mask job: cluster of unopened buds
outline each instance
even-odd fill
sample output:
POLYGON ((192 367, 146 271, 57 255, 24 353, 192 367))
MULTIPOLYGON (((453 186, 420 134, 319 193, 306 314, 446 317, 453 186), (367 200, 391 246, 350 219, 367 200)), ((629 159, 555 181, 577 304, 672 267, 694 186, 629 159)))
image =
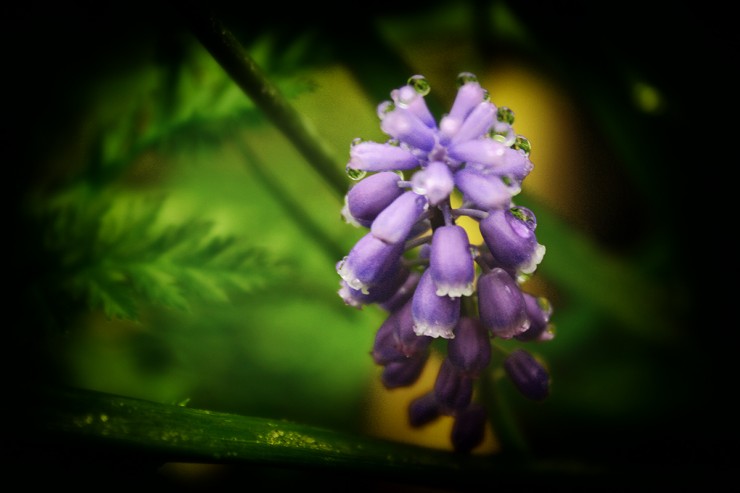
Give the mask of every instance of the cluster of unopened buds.
MULTIPOLYGON (((493 338, 526 342, 552 339, 551 307, 547 299, 522 291, 522 284, 536 269, 546 250, 535 238, 536 218, 530 209, 512 203, 533 166, 529 158, 530 142, 513 131, 513 111, 494 105, 474 74, 463 73, 458 76, 458 90, 451 108, 437 123, 424 100, 431 88, 423 76, 412 76, 405 85, 390 92, 391 99, 377 106, 382 131, 390 137, 386 142, 353 141, 346 172, 357 182, 348 189, 342 214, 347 222, 369 230, 335 266, 341 279, 339 293, 346 304, 358 308, 375 303, 389 313, 377 332, 371 354, 374 362, 382 367, 382 384, 389 389, 414 385, 429 359, 434 339, 446 340, 443 359, 433 388, 411 402, 408 413, 411 426, 420 427, 444 415, 454 418, 450 440, 455 450, 468 453, 483 442, 487 417, 487 409, 473 399, 475 385, 490 365, 493 338), (479 245, 471 243, 467 229, 457 223, 462 216, 473 218, 483 240, 479 245)), ((504 372, 525 397, 539 401, 550 395, 550 375, 544 366, 528 351, 517 346, 502 359, 504 372)))

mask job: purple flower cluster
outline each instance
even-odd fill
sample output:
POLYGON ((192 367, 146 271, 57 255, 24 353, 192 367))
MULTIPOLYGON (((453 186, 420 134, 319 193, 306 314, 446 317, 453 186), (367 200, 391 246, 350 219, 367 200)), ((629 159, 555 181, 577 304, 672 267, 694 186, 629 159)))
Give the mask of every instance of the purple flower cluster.
MULTIPOLYGON (((476 382, 490 364, 493 338, 521 341, 544 341, 553 338, 548 300, 522 291, 521 283, 536 270, 546 250, 536 239, 536 218, 532 211, 512 202, 533 167, 529 158, 530 142, 513 131, 514 114, 508 108, 495 106, 472 73, 458 75, 458 91, 451 109, 437 124, 424 99, 431 89, 425 78, 417 75, 391 93, 391 99, 377 106, 382 130, 390 138, 384 143, 356 140, 351 145, 347 173, 357 182, 347 191, 342 215, 349 224, 369 229, 335 268, 341 277, 339 294, 346 304, 358 308, 375 303, 389 313, 379 329, 371 353, 375 362, 383 367, 382 382, 389 389, 413 385, 419 377, 429 357, 433 340, 446 340, 444 357, 433 389, 413 401, 408 409, 411 426, 419 427, 445 414, 454 418, 451 440, 456 451, 469 452, 483 441, 487 412, 473 397, 476 382), (477 221, 483 243, 471 244, 467 230, 456 222, 464 215, 477 221)), ((518 348, 504 358, 504 371, 524 396, 540 401, 549 395, 549 373, 528 351, 518 348)))

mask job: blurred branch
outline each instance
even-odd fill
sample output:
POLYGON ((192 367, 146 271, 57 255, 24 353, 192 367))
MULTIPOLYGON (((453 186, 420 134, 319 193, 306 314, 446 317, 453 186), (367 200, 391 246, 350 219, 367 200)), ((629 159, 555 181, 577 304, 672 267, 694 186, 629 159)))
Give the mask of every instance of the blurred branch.
POLYGON ((310 123, 290 105, 277 88, 265 76, 259 67, 232 33, 221 21, 200 2, 190 1, 176 4, 192 32, 207 50, 254 103, 267 117, 292 143, 308 162, 332 188, 340 198, 344 196, 348 185, 347 178, 342 172, 338 162, 310 123))
POLYGON ((588 477, 598 471, 571 463, 556 464, 515 461, 505 456, 468 456, 365 437, 351 435, 274 419, 266 419, 186 408, 91 391, 65 388, 45 389, 33 418, 44 424, 40 437, 45 452, 59 452, 59 460, 92 451, 99 457, 115 452, 138 462, 159 465, 168 462, 182 462, 254 465, 312 468, 316 471, 348 472, 365 476, 369 479, 388 479, 419 484, 460 486, 516 477, 526 481, 575 477, 588 477))

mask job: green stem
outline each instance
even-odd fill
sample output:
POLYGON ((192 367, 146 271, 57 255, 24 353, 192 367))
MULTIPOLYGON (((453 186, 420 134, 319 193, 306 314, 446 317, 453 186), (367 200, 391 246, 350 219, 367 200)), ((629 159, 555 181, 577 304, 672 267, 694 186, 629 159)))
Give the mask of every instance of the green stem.
POLYGON ((180 9, 192 33, 244 92, 277 128, 286 136, 307 161, 330 186, 341 199, 347 190, 347 180, 338 162, 310 123, 296 110, 290 104, 270 81, 229 29, 211 12, 197 0, 173 4, 180 9))
POLYGON ((333 431, 280 420, 243 416, 158 403, 92 391, 59 387, 43 389, 40 399, 34 401, 37 407, 30 416, 40 428, 35 441, 25 440, 32 456, 40 451, 63 460, 67 457, 95 455, 142 461, 155 467, 167 462, 185 462, 310 468, 317 472, 351 473, 367 480, 388 479, 422 485, 464 486, 488 481, 492 476, 498 479, 522 477, 543 479, 587 474, 595 471, 581 465, 510 461, 500 456, 468 456, 333 431))

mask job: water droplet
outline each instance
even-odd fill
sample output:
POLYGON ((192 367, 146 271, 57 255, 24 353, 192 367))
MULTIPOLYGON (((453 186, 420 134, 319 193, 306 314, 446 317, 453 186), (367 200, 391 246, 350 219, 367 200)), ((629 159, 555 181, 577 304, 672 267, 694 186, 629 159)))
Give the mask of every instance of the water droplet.
POLYGON ((390 139, 386 141, 386 144, 396 147, 400 147, 401 143, 400 140, 396 139, 390 139))
POLYGON ((532 231, 536 230, 537 222, 536 217, 533 212, 529 209, 525 207, 521 206, 517 206, 510 209, 510 211, 516 218, 525 223, 528 228, 532 231))
POLYGON ((523 151, 525 155, 529 155, 531 151, 531 145, 527 138, 518 134, 512 147, 515 149, 523 151))
POLYGON ((504 106, 497 108, 497 118, 499 122, 504 122, 510 125, 513 125, 515 118, 514 112, 509 108, 504 106))
POLYGON ((430 93, 431 87, 425 77, 421 75, 414 75, 408 79, 407 83, 414 88, 414 89, 420 96, 425 96, 430 93))
POLYGON ((490 130, 489 129, 488 136, 492 139, 502 143, 507 146, 511 146, 515 143, 516 135, 509 123, 499 121, 494 123, 490 130))
POLYGON ((395 102, 388 100, 379 104, 377 108, 377 115, 382 121, 388 113, 392 112, 395 108, 395 102))
POLYGON ((468 83, 477 83, 478 79, 476 75, 470 72, 461 72, 457 77, 456 81, 456 85, 458 88, 468 83))
POLYGON ((353 147, 365 141, 364 140, 364 139, 360 137, 357 137, 351 141, 350 147, 353 147))
POLYGON ((490 93, 487 89, 483 89, 483 95, 482 93, 483 101, 486 102, 491 102, 491 97, 490 93))
POLYGON ((353 181, 358 181, 365 177, 367 173, 366 171, 347 167, 346 169, 346 173, 350 179, 355 180, 353 181))

